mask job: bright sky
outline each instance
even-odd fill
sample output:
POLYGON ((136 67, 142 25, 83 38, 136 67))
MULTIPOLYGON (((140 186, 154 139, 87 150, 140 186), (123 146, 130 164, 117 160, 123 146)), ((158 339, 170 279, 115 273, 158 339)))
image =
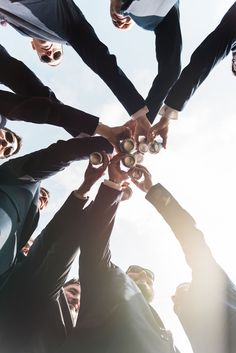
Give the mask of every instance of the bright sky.
MULTIPOLYGON (((234 107, 235 103, 235 78, 230 72, 231 54, 223 62, 218 65, 191 100, 177 122, 171 122, 167 151, 162 150, 159 155, 150 157, 145 163, 152 173, 154 183, 161 182, 192 215, 203 232, 217 260, 236 283, 236 273, 234 264, 235 230, 236 167, 234 162, 236 146, 235 134, 236 128, 234 107)), ((118 214, 111 244, 113 261, 125 270, 129 264, 136 263, 153 269, 156 274, 156 296, 154 304, 169 329, 173 332, 176 344, 182 353, 191 353, 191 349, 178 321, 172 311, 171 295, 179 283, 190 279, 190 273, 178 244, 169 228, 139 190, 135 190, 133 197, 129 202, 121 204, 118 214)), ((38 75, 45 84, 51 87, 63 102, 101 117, 101 121, 113 126, 124 123, 129 117, 117 100, 106 86, 81 60, 71 48, 65 48, 65 60, 59 67, 50 68, 40 63, 30 48, 30 40, 21 36, 9 27, 0 29, 1 37, 0 43, 5 46, 10 53, 23 61, 38 75)), ((130 31, 122 32, 113 27, 109 15, 109 1, 93 1, 81 0, 76 2, 101 39, 118 58, 118 63, 140 92, 145 98, 157 69, 154 46, 154 35, 135 26, 130 31)), ((197 2, 182 0, 180 5, 183 40, 183 66, 188 62, 191 52, 218 23, 233 2, 232 0, 198 0, 197 2)), ((79 186, 87 163, 77 161, 67 170, 48 180, 44 183, 51 193, 50 205, 41 217, 39 231, 44 227, 71 191, 79 186)), ((45 147, 59 139, 68 139, 69 135, 57 128, 16 122, 7 125, 25 138, 21 154, 45 147)))

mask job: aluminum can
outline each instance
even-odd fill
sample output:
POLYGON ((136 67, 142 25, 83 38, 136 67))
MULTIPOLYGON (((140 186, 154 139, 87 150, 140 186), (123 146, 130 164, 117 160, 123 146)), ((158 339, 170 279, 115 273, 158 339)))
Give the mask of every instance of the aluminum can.
POLYGON ((129 138, 128 138, 121 141, 120 146, 121 151, 126 153, 130 153, 135 150, 135 141, 133 139, 129 138))
POLYGON ((99 165, 103 163, 103 155, 99 152, 94 152, 90 154, 89 159, 90 163, 93 165, 99 165))

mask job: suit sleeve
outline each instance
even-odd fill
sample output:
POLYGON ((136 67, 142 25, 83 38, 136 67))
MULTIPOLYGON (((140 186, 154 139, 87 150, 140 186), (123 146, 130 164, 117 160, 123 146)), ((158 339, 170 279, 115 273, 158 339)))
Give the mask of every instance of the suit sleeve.
POLYGON ((16 59, 9 54, 4 47, 0 45, 0 83, 6 86, 16 93, 25 96, 38 96, 47 97, 52 99, 58 101, 55 95, 49 87, 43 85, 43 84, 31 70, 22 62, 16 59))
POLYGON ((103 184, 102 184, 92 205, 86 215, 86 222, 84 234, 81 241, 80 268, 84 270, 80 272, 85 273, 84 269, 92 273, 98 266, 109 266, 110 260, 109 242, 114 223, 116 213, 120 200, 121 192, 113 189, 103 184))
POLYGON ((170 89, 177 79, 181 70, 181 61, 182 39, 179 18, 179 8, 177 4, 173 7, 157 27, 155 30, 156 42, 156 57, 158 64, 158 73, 153 82, 150 90, 146 99, 146 103, 149 110, 148 117, 151 124, 153 123, 160 108, 170 89))
POLYGON ((212 255, 210 250, 205 241, 203 233, 197 228, 194 220, 190 214, 180 206, 180 205, 174 198, 161 184, 157 184, 150 189, 146 196, 146 198, 157 210, 171 228, 182 248, 187 262, 195 275, 200 277, 204 274, 209 275, 209 272, 215 271, 216 263, 212 255))
POLYGON ((225 58, 229 53, 235 41, 236 37, 235 17, 236 13, 236 4, 234 4, 225 16, 219 25, 200 45, 194 52, 191 57, 190 63, 185 67, 180 76, 170 91, 165 101, 167 105, 179 111, 183 109, 191 97, 207 77, 216 64, 225 58))
POLYGON ((70 36, 70 44, 76 51, 87 65, 104 81, 127 111, 130 116, 146 105, 144 100, 124 73, 117 64, 115 55, 111 55, 105 44, 100 41, 91 25, 86 20, 81 12, 80 19, 72 20, 70 24, 70 31, 73 33, 79 33, 79 36, 74 39, 74 35, 70 36))
POLYGON ((112 282, 114 265, 110 261, 111 256, 109 246, 109 242, 114 223, 115 216, 120 199, 120 192, 102 184, 95 200, 86 215, 83 235, 81 238, 81 245, 79 263, 79 277, 81 285, 81 301, 79 317, 79 327, 92 327, 100 325, 114 307, 115 304, 113 295, 106 297, 112 282))
POLYGON ((21 269, 25 282, 30 284, 32 291, 39 294, 41 299, 45 298, 46 299, 54 297, 64 284, 73 262, 77 254, 79 249, 83 226, 83 217, 87 210, 83 208, 87 200, 80 200, 72 193, 60 209, 46 227, 35 240, 25 261, 21 269))
POLYGON ((49 146, 49 147, 18 158, 12 159, 4 164, 0 167, 5 173, 9 173, 13 177, 27 180, 38 181, 45 179, 53 175, 69 166, 71 162, 80 160, 87 159, 92 152, 98 151, 105 151, 110 154, 113 150, 113 146, 104 138, 99 136, 98 137, 80 138, 74 138, 67 141, 60 140, 56 143, 49 146))
POLYGON ((40 124, 48 124, 62 127, 74 137, 78 136, 82 132, 89 135, 93 135, 99 122, 99 118, 77 109, 53 101, 46 97, 39 97, 25 96, 1 90, 0 91, 0 114, 4 115, 8 119, 13 121, 18 120, 40 124))

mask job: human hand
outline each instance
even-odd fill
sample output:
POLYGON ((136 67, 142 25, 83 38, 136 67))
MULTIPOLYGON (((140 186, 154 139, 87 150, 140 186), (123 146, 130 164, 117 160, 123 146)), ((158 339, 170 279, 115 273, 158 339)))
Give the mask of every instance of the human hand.
MULTIPOLYGON (((150 132, 151 125, 146 115, 147 114, 145 114, 135 119, 135 121, 134 138, 137 144, 139 141, 139 136, 143 136, 148 139, 146 140, 149 142, 153 140, 149 140, 148 136, 149 130, 150 132)), ((150 137, 151 139, 151 134, 150 137)))
POLYGON ((93 166, 90 161, 85 172, 84 176, 84 180, 83 182, 77 191, 77 194, 80 196, 85 197, 88 192, 98 179, 104 175, 106 169, 109 163, 109 159, 106 153, 103 151, 101 153, 103 157, 103 161, 101 166, 97 167, 93 166))
POLYGON ((151 127, 148 133, 148 139, 149 141, 153 140, 157 135, 161 136, 162 140, 162 145, 165 149, 166 147, 168 134, 169 124, 169 119, 163 116, 158 123, 151 127))
POLYGON ((124 184, 124 181, 128 179, 129 179, 129 177, 128 173, 122 170, 120 165, 121 161, 125 154, 123 153, 119 153, 113 157, 110 161, 110 163, 108 167, 108 170, 109 180, 117 184, 124 184))
POLYGON ((142 165, 138 165, 138 163, 136 166, 128 171, 128 175, 129 175, 133 183, 142 191, 146 193, 147 193, 152 186, 152 177, 150 173, 147 168, 142 165), (140 180, 138 180, 135 178, 133 176, 134 171, 140 172, 142 175, 142 179, 140 180))
POLYGON ((111 0, 110 5, 110 13, 113 25, 119 29, 125 30, 131 27, 133 21, 132 20, 130 16, 125 16, 120 13, 121 7, 121 0, 111 0))
POLYGON ((120 152, 120 141, 127 138, 131 137, 131 133, 132 135, 130 128, 125 125, 121 126, 114 127, 110 127, 101 123, 100 122, 95 132, 104 137, 113 145, 116 151, 116 152, 120 152))

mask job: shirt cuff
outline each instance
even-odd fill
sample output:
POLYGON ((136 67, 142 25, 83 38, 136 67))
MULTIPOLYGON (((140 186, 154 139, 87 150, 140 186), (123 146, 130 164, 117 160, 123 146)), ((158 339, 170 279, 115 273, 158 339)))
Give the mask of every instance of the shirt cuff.
POLYGON ((131 118, 133 120, 135 120, 145 115, 149 112, 149 108, 148 110, 147 106, 145 106, 139 110, 132 115, 131 118))
POLYGON ((121 191, 122 189, 121 185, 118 183, 116 183, 112 181, 108 180, 104 180, 103 184, 104 182, 104 186, 105 185, 116 190, 121 191))
POLYGON ((160 109, 158 114, 160 114, 160 115, 165 117, 166 118, 173 120, 178 120, 178 113, 180 112, 166 105, 163 105, 161 109, 160 109))
POLYGON ((88 200, 89 198, 89 196, 84 196, 80 194, 77 190, 73 190, 75 191, 73 193, 75 197, 81 200, 88 200))

